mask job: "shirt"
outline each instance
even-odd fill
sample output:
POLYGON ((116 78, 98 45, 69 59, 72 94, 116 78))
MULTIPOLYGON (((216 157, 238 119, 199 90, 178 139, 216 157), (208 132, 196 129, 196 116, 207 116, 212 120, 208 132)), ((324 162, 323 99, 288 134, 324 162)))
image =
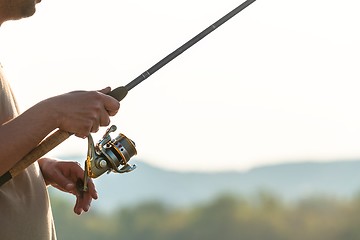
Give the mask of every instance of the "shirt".
MULTIPOLYGON (((0 187, 0 239, 13 240, 56 240, 56 235, 50 202, 45 182, 37 162, 35 162, 21 173, 0 187)), ((0 64, 0 125, 16 117, 19 113, 15 98, 11 89, 5 78, 0 64)))

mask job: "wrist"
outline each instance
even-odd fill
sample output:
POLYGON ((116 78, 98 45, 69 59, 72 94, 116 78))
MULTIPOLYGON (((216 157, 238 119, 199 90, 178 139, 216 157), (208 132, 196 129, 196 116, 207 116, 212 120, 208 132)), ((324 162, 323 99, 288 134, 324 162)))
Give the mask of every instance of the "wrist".
POLYGON ((50 98, 42 101, 37 104, 36 107, 38 107, 39 120, 41 121, 41 119, 45 120, 45 124, 49 127, 51 131, 57 128, 61 125, 62 114, 57 110, 56 105, 53 100, 55 98, 50 98))
POLYGON ((44 157, 37 160, 38 163, 43 177, 46 185, 50 185, 51 184, 48 180, 48 170, 49 164, 52 164, 50 163, 55 161, 55 160, 48 158, 44 157))

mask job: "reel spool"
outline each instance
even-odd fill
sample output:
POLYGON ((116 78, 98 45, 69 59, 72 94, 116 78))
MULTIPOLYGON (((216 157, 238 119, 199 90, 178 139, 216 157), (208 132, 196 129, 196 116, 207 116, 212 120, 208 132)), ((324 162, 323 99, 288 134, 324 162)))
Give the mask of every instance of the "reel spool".
POLYGON ((118 136, 113 139, 111 139, 110 133, 116 131, 117 127, 113 125, 109 128, 108 128, 102 139, 101 139, 95 146, 91 134, 89 134, 88 139, 88 147, 87 158, 85 162, 84 185, 82 191, 87 191, 87 184, 88 178, 96 178, 106 172, 124 173, 133 171, 136 167, 136 165, 131 165, 127 163, 133 156, 137 154, 135 143, 120 132, 118 136))

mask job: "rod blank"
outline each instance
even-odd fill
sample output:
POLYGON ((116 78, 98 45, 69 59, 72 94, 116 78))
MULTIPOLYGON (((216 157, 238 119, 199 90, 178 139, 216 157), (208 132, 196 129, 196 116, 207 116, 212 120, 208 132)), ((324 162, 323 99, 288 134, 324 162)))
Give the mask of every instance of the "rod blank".
POLYGON ((208 27, 174 51, 169 54, 147 70, 123 87, 115 88, 110 95, 114 97, 120 101, 121 99, 125 97, 128 91, 129 91, 143 81, 181 54, 202 39, 234 16, 257 0, 247 0, 234 9, 224 16, 208 27), (117 92, 121 93, 122 98, 119 100, 117 96, 117 92), (126 91, 126 93, 124 96, 124 91, 126 91))

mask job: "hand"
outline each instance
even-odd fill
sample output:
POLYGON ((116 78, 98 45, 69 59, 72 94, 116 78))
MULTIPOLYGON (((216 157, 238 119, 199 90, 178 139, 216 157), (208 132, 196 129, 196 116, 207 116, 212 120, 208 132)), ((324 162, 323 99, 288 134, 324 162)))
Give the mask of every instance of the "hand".
POLYGON ((76 195, 76 202, 74 208, 74 212, 79 215, 84 211, 86 212, 89 210, 92 199, 97 199, 98 197, 93 181, 89 178, 88 185, 88 191, 86 192, 80 193, 77 188, 76 184, 79 179, 83 181, 84 174, 83 170, 77 162, 58 161, 58 160, 47 158, 42 158, 38 160, 45 181, 47 185, 51 185, 56 188, 64 192, 70 193, 76 195))
POLYGON ((49 115, 55 117, 56 125, 59 129, 72 133, 79 137, 84 138, 88 136, 90 132, 97 132, 100 126, 108 126, 110 122, 110 116, 114 116, 118 111, 120 104, 117 100, 110 96, 106 95, 111 90, 109 87, 99 91, 76 91, 50 98, 42 102, 44 109, 50 113, 49 115))

